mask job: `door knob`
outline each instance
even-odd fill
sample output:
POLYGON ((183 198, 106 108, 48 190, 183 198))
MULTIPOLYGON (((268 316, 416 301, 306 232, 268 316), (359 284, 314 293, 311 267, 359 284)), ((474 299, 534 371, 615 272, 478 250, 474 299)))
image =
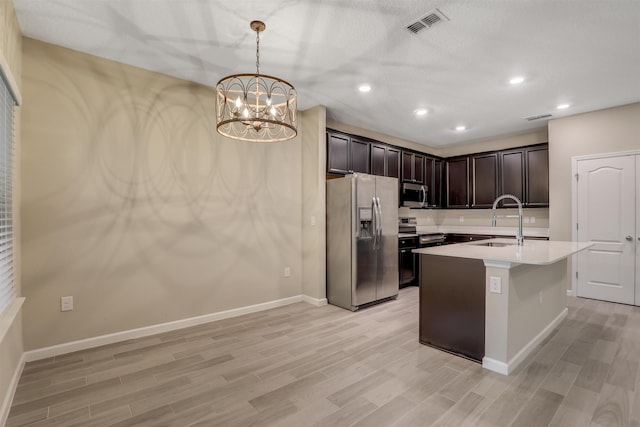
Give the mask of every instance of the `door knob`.
POLYGON ((624 238, 628 241, 632 241, 633 240, 632 236, 628 235, 624 238))

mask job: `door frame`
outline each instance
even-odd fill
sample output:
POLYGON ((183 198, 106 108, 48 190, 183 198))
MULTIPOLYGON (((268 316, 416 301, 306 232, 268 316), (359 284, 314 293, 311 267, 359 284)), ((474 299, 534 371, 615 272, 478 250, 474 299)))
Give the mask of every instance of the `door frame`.
MULTIPOLYGON (((640 150, 630 150, 621 152, 601 153, 588 155, 576 156, 572 156, 571 181, 572 205, 572 217, 571 222, 572 234, 571 232, 572 241, 577 241, 578 236, 577 227, 577 219, 578 215, 577 208, 578 198, 577 189, 578 191, 577 181, 578 161, 589 160, 627 156, 633 156, 640 155, 640 150)), ((571 289, 566 291, 569 296, 577 296, 577 291, 578 257, 575 253, 571 258, 572 271, 571 272, 571 289)))

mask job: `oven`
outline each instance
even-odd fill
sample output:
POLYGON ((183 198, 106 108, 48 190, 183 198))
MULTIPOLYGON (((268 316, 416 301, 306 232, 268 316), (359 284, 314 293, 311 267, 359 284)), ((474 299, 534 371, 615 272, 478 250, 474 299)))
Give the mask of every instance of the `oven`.
POLYGON ((417 234, 413 235, 408 234, 404 235, 400 234, 398 243, 399 253, 399 259, 398 263, 399 269, 399 283, 400 287, 407 286, 416 283, 417 275, 417 254, 413 253, 412 250, 418 248, 419 238, 417 234))

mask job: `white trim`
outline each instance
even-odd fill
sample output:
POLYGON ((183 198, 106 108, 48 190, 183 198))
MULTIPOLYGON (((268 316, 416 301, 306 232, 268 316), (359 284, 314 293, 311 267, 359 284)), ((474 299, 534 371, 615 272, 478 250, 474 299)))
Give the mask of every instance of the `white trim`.
POLYGON ((2 52, 0 52, 0 72, 4 75, 9 86, 9 89, 14 97, 17 105, 20 106, 22 105, 22 97, 19 88, 7 61, 2 52))
POLYGON ((25 300, 25 297, 14 298, 14 299, 0 316, 0 343, 3 341, 6 334, 13 324, 25 300))
POLYGON ((302 295, 302 301, 304 302, 318 307, 323 306, 328 304, 328 302, 327 298, 322 298, 320 299, 311 297, 307 295, 302 295))
POLYGON ((508 365, 506 363, 487 357, 483 357, 482 364, 483 368, 499 373, 503 375, 508 375, 509 369, 508 365))
POLYGON ((571 297, 575 296, 575 291, 572 289, 567 289, 567 296, 569 297, 571 297))
POLYGON ((508 375, 513 372, 534 349, 564 320, 568 313, 568 308, 564 308, 558 316, 553 320, 537 335, 516 354, 510 361, 506 363, 493 359, 485 357, 483 359, 483 367, 487 369, 504 375, 508 375))
POLYGON ((15 370, 8 389, 1 406, 0 407, 0 426, 4 426, 8 418, 9 414, 18 384, 25 365, 25 353, 23 353, 15 370))
POLYGON ((512 268, 516 267, 520 265, 519 263, 515 263, 508 261, 493 260, 489 259, 488 259, 483 260, 483 261, 486 268, 493 268, 504 269, 508 270, 512 268))
POLYGON ((25 360, 29 362, 54 356, 97 347, 126 340, 145 337, 152 335, 181 329, 202 324, 252 313, 301 302, 306 298, 311 299, 310 297, 302 295, 276 300, 254 305, 179 320, 110 334, 93 337, 29 351, 25 352, 25 360))

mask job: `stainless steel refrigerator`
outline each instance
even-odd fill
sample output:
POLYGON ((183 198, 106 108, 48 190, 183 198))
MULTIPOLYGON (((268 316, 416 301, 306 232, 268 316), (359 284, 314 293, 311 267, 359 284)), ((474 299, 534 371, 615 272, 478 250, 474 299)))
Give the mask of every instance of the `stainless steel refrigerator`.
POLYGON ((354 311, 363 306, 374 302, 397 297, 399 288, 398 259, 398 182, 396 178, 383 177, 364 174, 351 174, 327 181, 327 298, 329 303, 354 311))

